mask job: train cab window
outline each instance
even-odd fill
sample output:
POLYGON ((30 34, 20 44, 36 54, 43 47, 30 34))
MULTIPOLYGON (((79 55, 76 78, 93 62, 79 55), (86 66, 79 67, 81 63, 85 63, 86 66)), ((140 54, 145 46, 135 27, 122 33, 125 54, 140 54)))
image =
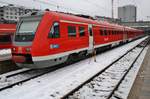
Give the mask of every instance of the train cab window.
POLYGON ((85 36, 85 28, 83 27, 79 27, 79 33, 80 37, 85 36))
POLYGON ((76 27, 74 26, 68 26, 68 36, 71 37, 76 37, 76 27))
POLYGON ((60 36, 59 23, 57 22, 55 22, 52 27, 48 36, 50 38, 59 38, 60 36))

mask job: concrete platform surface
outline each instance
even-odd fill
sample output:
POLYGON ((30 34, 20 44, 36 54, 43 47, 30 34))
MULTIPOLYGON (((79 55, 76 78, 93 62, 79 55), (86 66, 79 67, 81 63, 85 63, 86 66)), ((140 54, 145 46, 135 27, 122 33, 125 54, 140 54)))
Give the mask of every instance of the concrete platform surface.
POLYGON ((128 97, 128 99, 150 99, 150 45, 149 48, 147 52, 141 67, 139 72, 137 76, 133 86, 132 87, 132 88, 128 97))

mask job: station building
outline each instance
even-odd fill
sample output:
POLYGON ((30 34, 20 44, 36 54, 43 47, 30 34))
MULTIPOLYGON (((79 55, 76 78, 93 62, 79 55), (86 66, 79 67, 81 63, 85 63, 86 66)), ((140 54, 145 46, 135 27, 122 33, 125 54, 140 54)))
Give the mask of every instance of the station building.
POLYGON ((3 21, 3 20, 10 21, 18 21, 20 16, 21 16, 28 13, 35 11, 38 11, 35 9, 28 9, 24 7, 21 7, 20 5, 20 7, 12 5, 12 4, 9 5, 0 7, 0 20, 3 21))

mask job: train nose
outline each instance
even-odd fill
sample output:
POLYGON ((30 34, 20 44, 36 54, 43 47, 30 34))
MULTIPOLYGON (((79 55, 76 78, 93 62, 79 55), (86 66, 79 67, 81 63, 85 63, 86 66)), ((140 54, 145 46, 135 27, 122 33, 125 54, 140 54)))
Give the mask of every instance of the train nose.
POLYGON ((23 54, 31 54, 31 47, 30 46, 28 47, 13 47, 12 49, 12 53, 23 54))
POLYGON ((13 53, 12 58, 15 63, 20 63, 33 64, 32 58, 30 54, 24 54, 26 55, 22 54, 14 54, 13 53))

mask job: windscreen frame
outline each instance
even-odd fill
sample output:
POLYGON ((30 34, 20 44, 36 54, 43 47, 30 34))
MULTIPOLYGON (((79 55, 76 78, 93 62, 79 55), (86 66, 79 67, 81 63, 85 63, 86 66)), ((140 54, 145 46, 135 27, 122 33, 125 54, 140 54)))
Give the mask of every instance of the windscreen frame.
POLYGON ((39 15, 37 16, 31 16, 21 17, 17 25, 16 34, 15 32, 13 41, 16 42, 32 42, 34 40, 36 33, 37 30, 41 22, 43 15, 39 15), (35 30, 34 37, 32 41, 18 41, 16 40, 16 36, 19 31, 21 25, 23 21, 28 21, 26 22, 31 21, 39 21, 39 22, 35 30))

